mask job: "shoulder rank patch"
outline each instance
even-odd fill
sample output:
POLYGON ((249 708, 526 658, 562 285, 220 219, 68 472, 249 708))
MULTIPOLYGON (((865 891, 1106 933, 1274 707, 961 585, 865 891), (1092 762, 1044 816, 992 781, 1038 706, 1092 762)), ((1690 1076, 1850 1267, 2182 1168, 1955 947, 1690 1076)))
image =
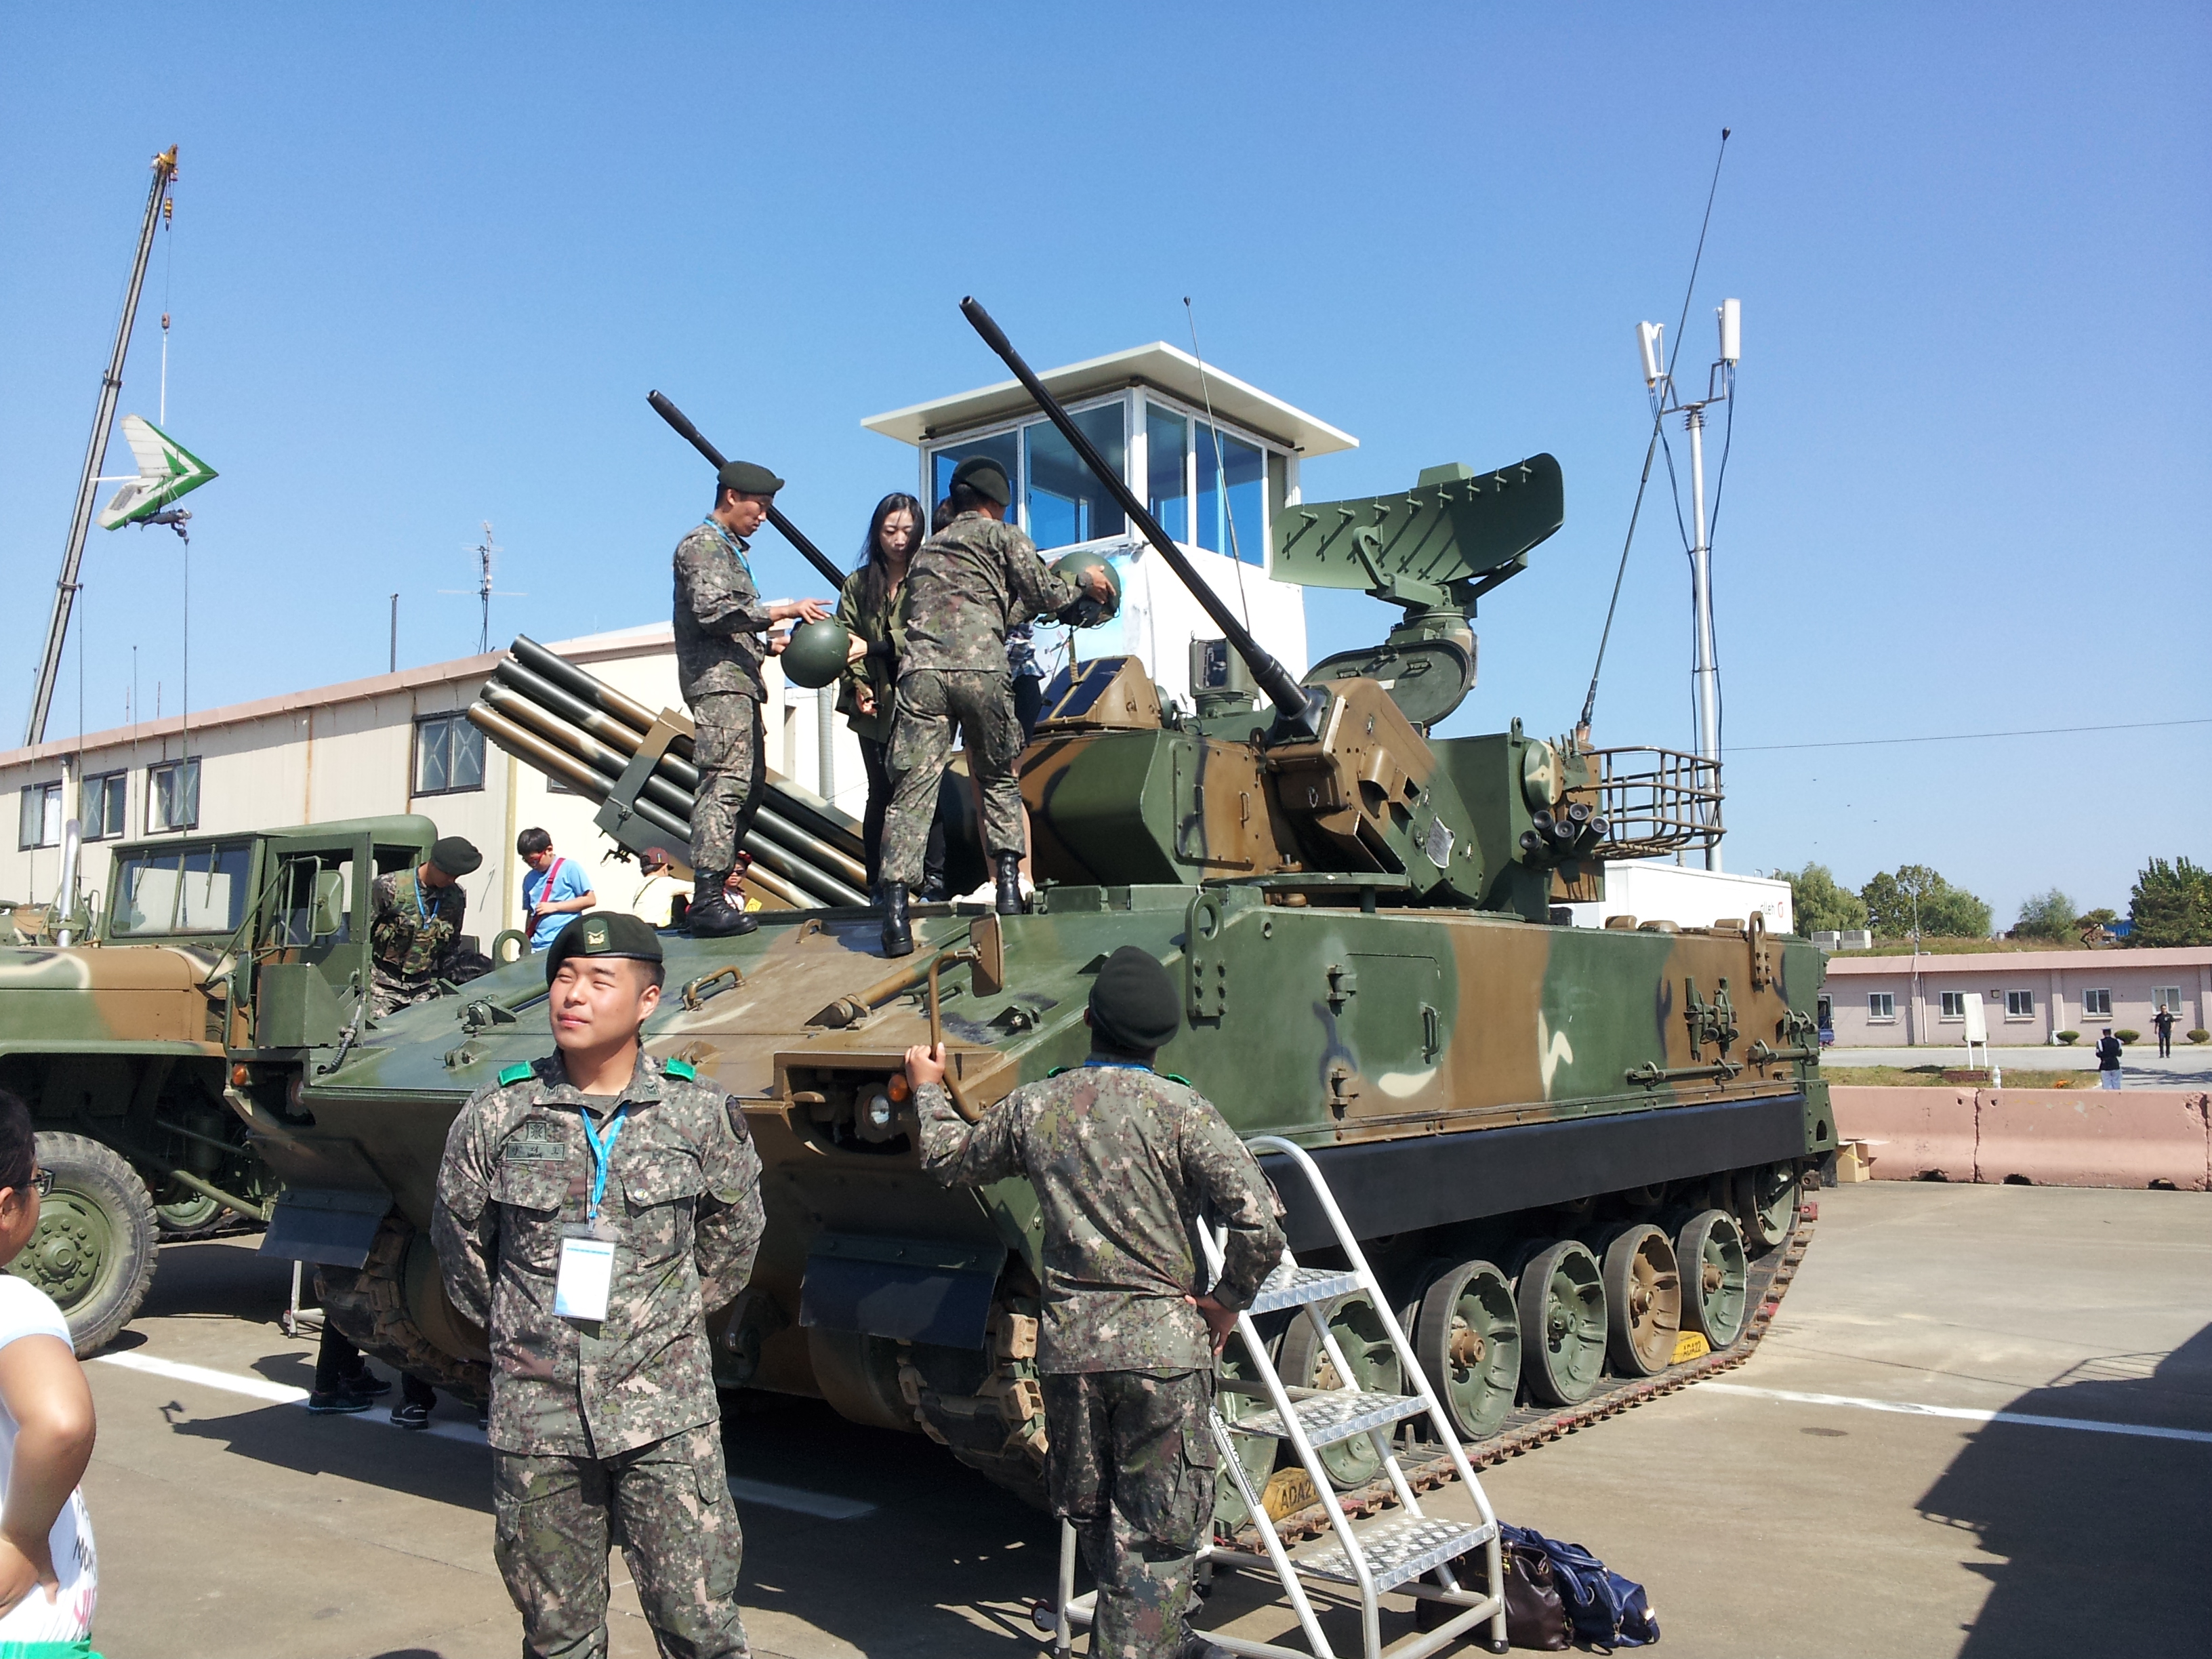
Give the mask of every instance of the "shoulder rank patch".
POLYGON ((1178 1074, 1169 1073, 1158 1073, 1168 1080, 1179 1084, 1188 1088, 1195 1089, 1195 1085, 1188 1079, 1178 1074))
POLYGON ((660 1065, 664 1074, 681 1080, 689 1081, 696 1080, 697 1075, 696 1067, 689 1062, 678 1058, 671 1058, 663 1060, 660 1065))
POLYGON ((503 1086, 530 1080, 534 1075, 534 1069, 528 1062, 517 1062, 502 1068, 497 1076, 497 1083, 503 1086))
POLYGON ((1045 1075, 1047 1079, 1055 1078, 1074 1068, 1066 1066, 1057 1066, 1048 1069, 1045 1075))

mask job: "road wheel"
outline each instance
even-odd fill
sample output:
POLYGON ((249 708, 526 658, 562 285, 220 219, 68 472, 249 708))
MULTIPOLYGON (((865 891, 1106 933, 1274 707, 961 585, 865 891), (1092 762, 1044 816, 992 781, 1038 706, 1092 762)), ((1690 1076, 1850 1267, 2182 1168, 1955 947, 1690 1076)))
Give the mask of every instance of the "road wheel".
POLYGON ((489 1370, 481 1331, 465 1324, 444 1297, 436 1259, 428 1237, 397 1213, 386 1217, 361 1269, 319 1267, 315 1274, 315 1292, 327 1320, 363 1352, 457 1396, 483 1403, 489 1398, 489 1370))
POLYGON ((1723 1209, 1708 1209, 1686 1221, 1677 1234, 1675 1249, 1682 1280, 1682 1316, 1684 1328, 1702 1334, 1716 1351, 1729 1347, 1741 1333, 1747 1309, 1747 1260, 1740 1232, 1733 1218, 1723 1209))
POLYGON ((82 1358, 104 1347, 134 1316, 148 1291, 154 1274, 158 1228, 149 1194, 137 1175, 117 1152, 96 1141, 76 1134, 41 1132, 36 1135, 37 1159, 53 1176, 53 1191, 41 1200, 39 1224, 9 1270, 48 1293, 69 1321, 75 1352, 82 1358))
POLYGON ((1608 1317, 1608 1351, 1614 1373, 1622 1376, 1653 1376, 1671 1364, 1680 1334, 1681 1289, 1674 1245, 1661 1229, 1646 1224, 1632 1224, 1620 1230, 1608 1243, 1603 1260, 1603 1279, 1608 1317))
POLYGON ((1483 1260, 1452 1266, 1431 1280, 1423 1295, 1412 1339, 1416 1356, 1461 1438, 1472 1441, 1495 1433, 1512 1408, 1522 1367, 1522 1338, 1511 1283, 1498 1267, 1483 1260))
POLYGON ((1607 1339, 1606 1298, 1600 1264, 1587 1247, 1574 1240, 1562 1240, 1539 1249, 1522 1269, 1517 1300, 1522 1352, 1523 1376, 1532 1397, 1544 1404, 1565 1405, 1581 1401, 1595 1389, 1603 1368, 1607 1339))
POLYGON ((1731 1182, 1731 1206, 1748 1251, 1762 1254, 1784 1242, 1794 1219, 1798 1190, 1798 1172, 1795 1163, 1778 1162, 1735 1171, 1731 1182))
MULTIPOLYGON (((1340 1377, 1305 1310, 1297 1312, 1283 1338, 1278 1365, 1282 1381, 1291 1389, 1334 1389, 1348 1385, 1372 1393, 1400 1395, 1407 1391, 1403 1369, 1384 1324, 1387 1317, 1364 1293, 1355 1293, 1322 1306, 1328 1326, 1352 1373, 1349 1378, 1340 1377)), ((1341 1491, 1358 1487, 1380 1476, 1382 1463, 1370 1436, 1363 1433, 1319 1449, 1319 1460, 1333 1485, 1341 1491)))

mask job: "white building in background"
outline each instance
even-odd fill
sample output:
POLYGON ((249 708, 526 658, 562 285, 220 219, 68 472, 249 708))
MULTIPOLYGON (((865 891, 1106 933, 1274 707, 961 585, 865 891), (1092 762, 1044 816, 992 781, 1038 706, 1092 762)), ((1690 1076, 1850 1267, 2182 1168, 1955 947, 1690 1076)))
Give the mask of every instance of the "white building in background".
MULTIPOLYGON (((485 864, 465 881, 471 929, 482 940, 519 921, 521 866, 513 849, 522 828, 546 828, 557 850, 581 860, 603 905, 627 906, 641 877, 592 823, 596 805, 490 744, 464 714, 501 656, 493 653, 228 707, 0 753, 0 789, 18 801, 18 842, 11 850, 0 841, 0 896, 47 902, 57 896, 64 823, 76 816, 86 836, 82 888, 105 892, 108 877, 105 843, 171 833, 257 830, 351 817, 416 812, 477 844, 485 864)), ((669 623, 552 643, 549 648, 653 710, 682 708, 669 623)), ((810 788, 821 781, 817 693, 788 685, 772 659, 768 668, 767 764, 810 788)), ((836 803, 858 817, 866 789, 857 743, 841 718, 832 724, 836 803)))
MULTIPOLYGON (((1302 460, 1358 447, 1353 437, 1162 342, 1042 373, 1038 377, 1200 572, 1265 647, 1297 674, 1308 667, 1304 588, 1268 576, 1270 534, 1275 515, 1299 501, 1302 460)), ((931 505, 946 495, 954 467, 973 455, 997 459, 1013 484, 1015 520, 1049 557, 1079 548, 1109 554, 1123 582, 1123 606, 1114 623, 1079 633, 1039 628, 1040 657, 1049 672, 1066 664, 1070 641, 1080 659, 1132 652, 1141 658, 1163 694, 1189 706, 1188 645, 1220 635, 1195 600, 1133 527, 1018 382, 1012 380, 867 418, 862 425, 918 449, 918 495, 931 505)))
POLYGON ((1668 920, 1679 927, 1709 927, 1720 919, 1735 919, 1747 923, 1753 914, 1762 916, 1766 931, 1778 933, 1794 932, 1792 893, 1788 883, 1779 879, 1707 871, 1661 860, 1611 862, 1604 866, 1606 897, 1603 902, 1568 906, 1576 927, 1601 927, 1613 917, 1632 917, 1638 922, 1668 920))

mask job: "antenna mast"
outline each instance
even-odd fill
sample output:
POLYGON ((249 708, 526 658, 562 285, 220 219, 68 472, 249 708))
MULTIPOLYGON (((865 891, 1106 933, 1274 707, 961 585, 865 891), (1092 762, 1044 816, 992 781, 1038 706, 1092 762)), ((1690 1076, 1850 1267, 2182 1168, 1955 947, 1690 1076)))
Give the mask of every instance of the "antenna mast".
MULTIPOLYGON (((482 521, 482 540, 470 550, 476 555, 479 567, 479 581, 475 590, 440 590, 442 594, 465 596, 472 592, 480 602, 480 628, 477 655, 487 654, 490 649, 489 604, 493 597, 526 597, 526 593, 495 590, 493 571, 495 556, 505 550, 493 540, 493 528, 489 521, 482 521)), ((396 620, 398 595, 393 596, 393 656, 396 665, 396 620)))
POLYGON ((133 267, 99 401, 82 470, 48 635, 26 728, 25 747, 42 742, 76 592, 82 558, 93 514, 100 466, 111 434, 131 330, 164 201, 176 174, 178 149, 174 145, 152 161, 154 179, 146 205, 133 267))

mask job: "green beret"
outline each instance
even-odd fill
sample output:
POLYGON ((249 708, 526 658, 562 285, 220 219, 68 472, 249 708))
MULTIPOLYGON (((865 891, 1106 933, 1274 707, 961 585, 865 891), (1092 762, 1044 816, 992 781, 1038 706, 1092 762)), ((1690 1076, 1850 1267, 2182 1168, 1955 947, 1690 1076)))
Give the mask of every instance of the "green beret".
POLYGON ((1088 1001, 1093 1034, 1106 1046, 1122 1053, 1146 1054, 1164 1045, 1181 1028, 1180 999, 1171 977, 1156 959, 1138 946, 1124 945, 1109 955, 1096 978, 1088 1001))
POLYGON ((482 864, 482 855, 473 843, 460 836, 448 836, 439 839, 431 848, 428 862, 446 875, 457 878, 475 872, 482 864))
POLYGON ((563 961, 574 955, 661 962, 664 954, 659 936, 647 921, 624 912, 588 912, 575 916, 556 938, 547 954, 546 976, 550 986, 563 961))
POLYGON ((970 456, 957 466, 951 478, 951 489, 957 489, 964 487, 1003 506, 1011 502, 1011 486, 1006 471, 1000 464, 988 456, 970 456))
POLYGON ((773 496, 786 483, 766 468, 750 462, 731 461, 724 464, 718 471, 718 482, 721 489, 747 495, 773 496))

